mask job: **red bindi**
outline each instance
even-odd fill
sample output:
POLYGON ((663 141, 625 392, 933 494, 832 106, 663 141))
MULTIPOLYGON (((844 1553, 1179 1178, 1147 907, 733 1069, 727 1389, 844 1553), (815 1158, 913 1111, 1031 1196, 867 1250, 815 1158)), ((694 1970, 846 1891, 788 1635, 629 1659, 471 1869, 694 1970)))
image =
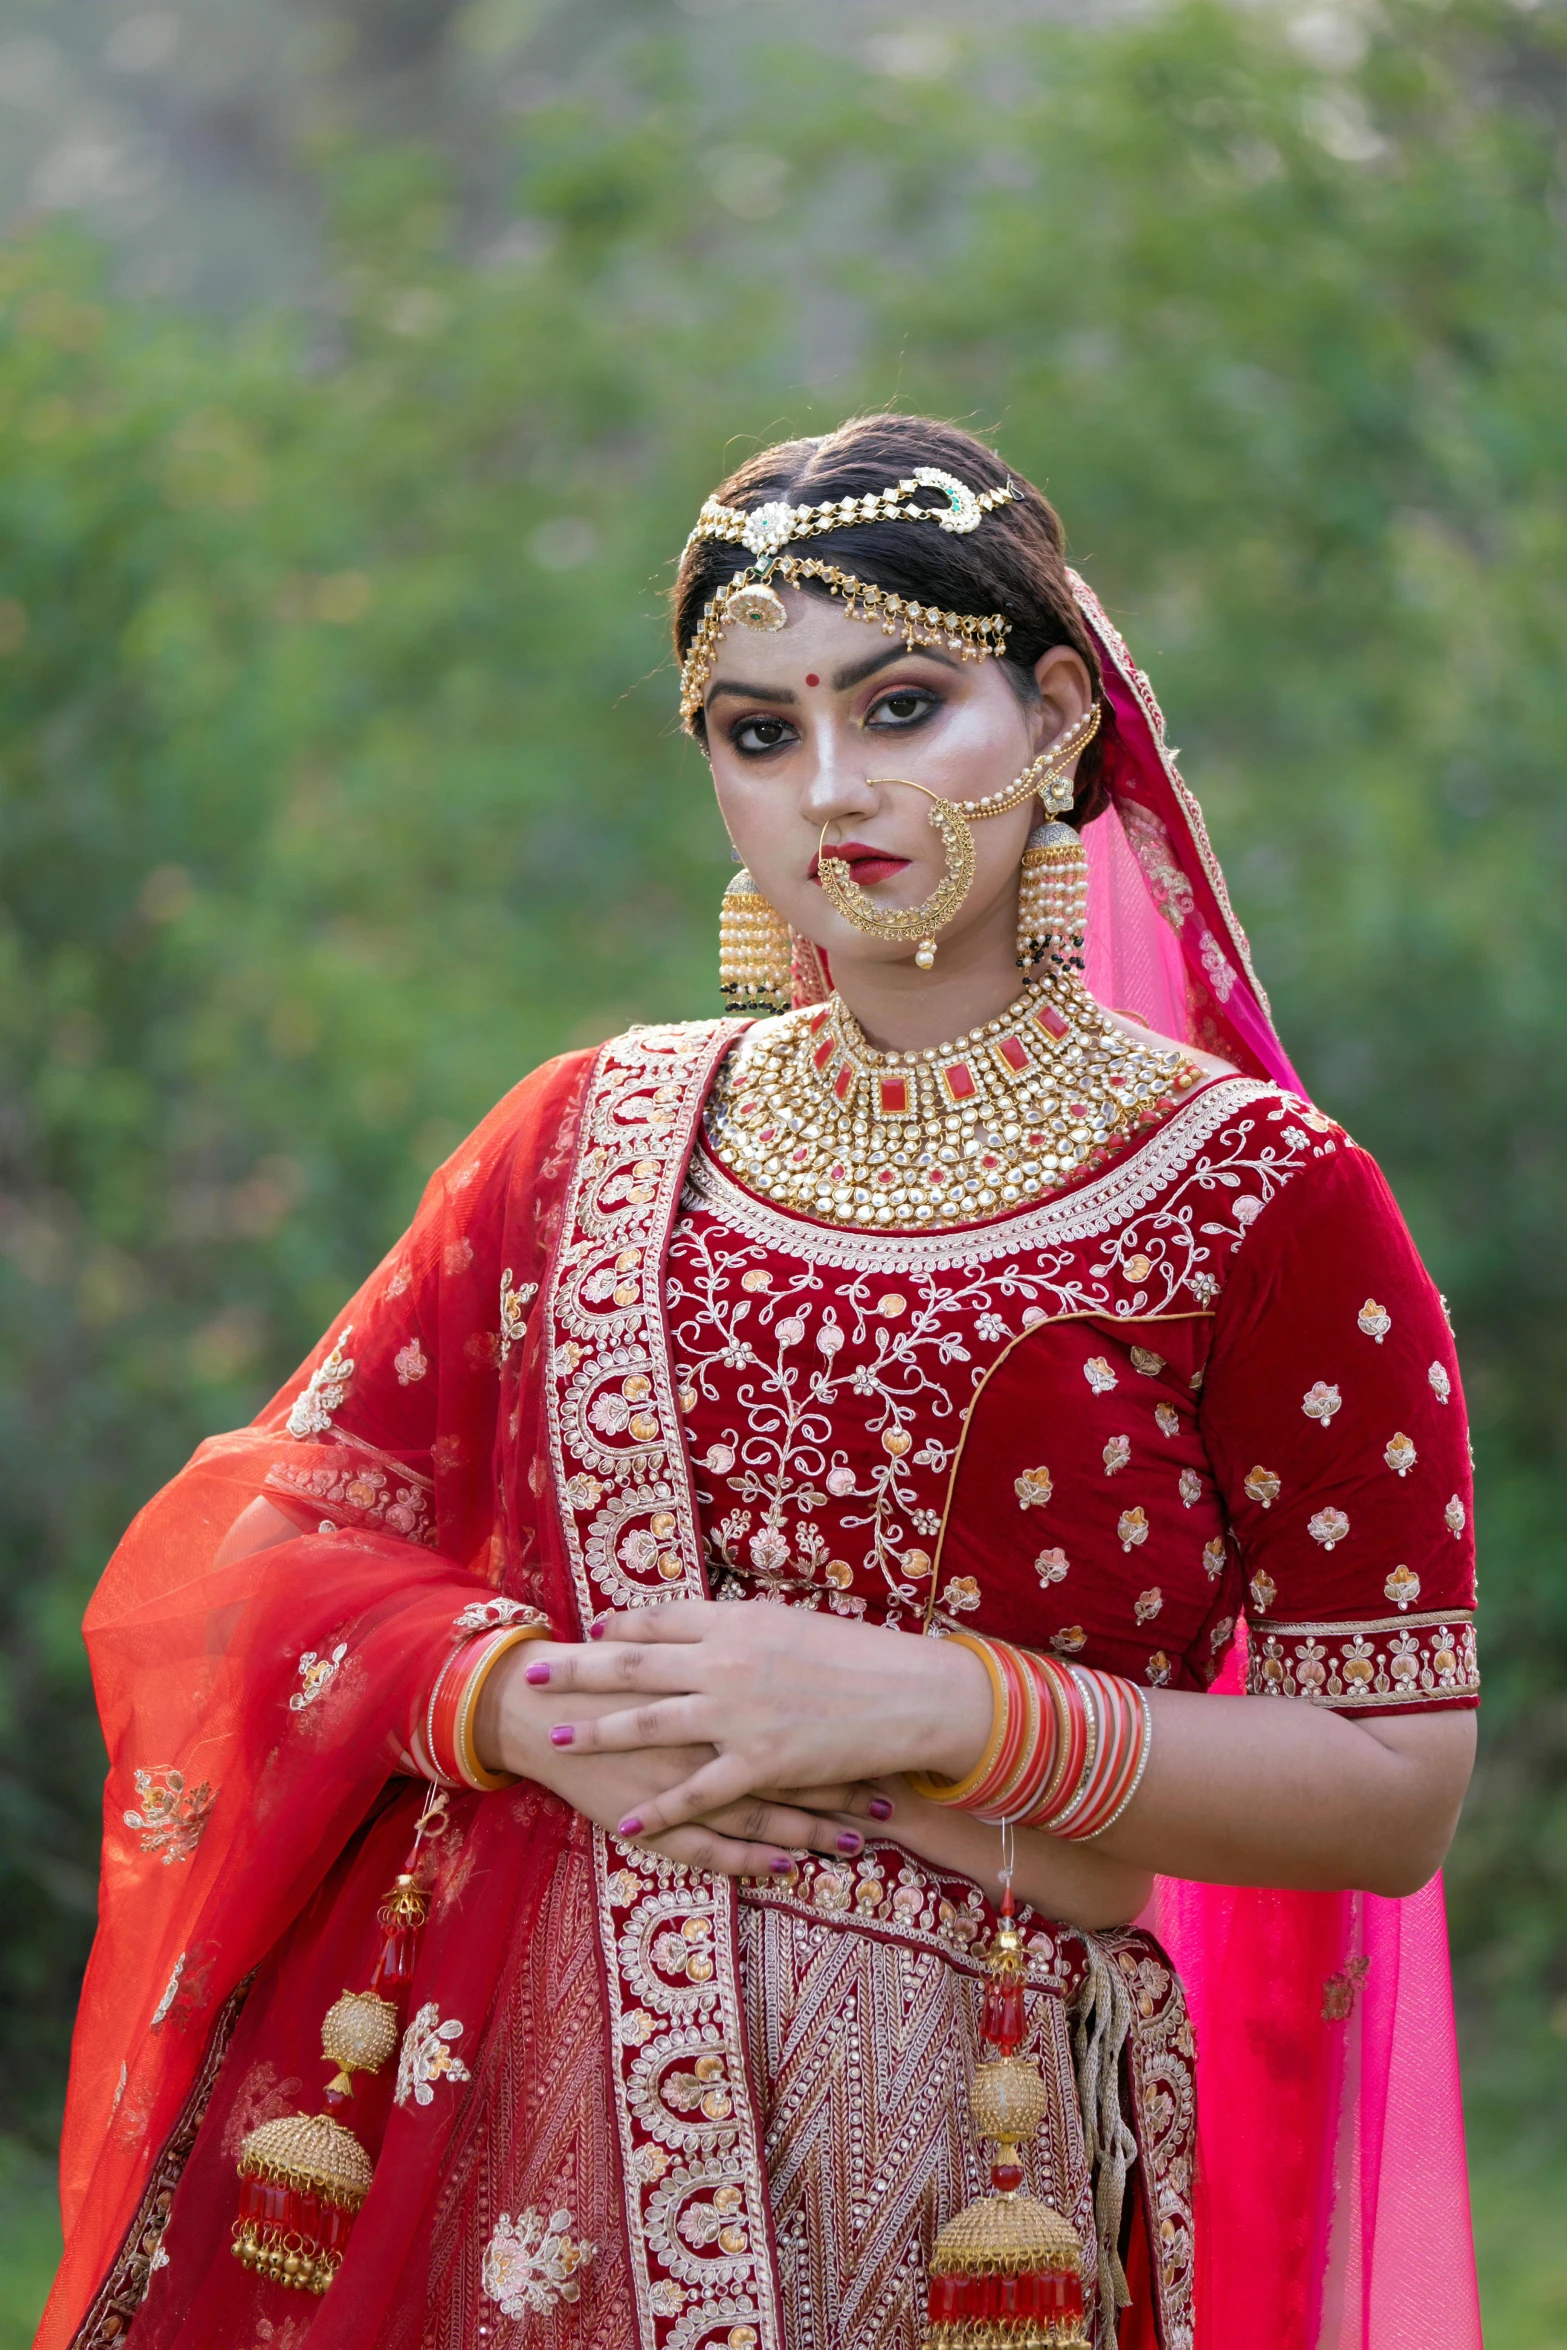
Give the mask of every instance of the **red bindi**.
POLYGON ((818 685, 820 681, 819 676, 815 673, 807 673, 805 682, 808 687, 814 687, 818 685))

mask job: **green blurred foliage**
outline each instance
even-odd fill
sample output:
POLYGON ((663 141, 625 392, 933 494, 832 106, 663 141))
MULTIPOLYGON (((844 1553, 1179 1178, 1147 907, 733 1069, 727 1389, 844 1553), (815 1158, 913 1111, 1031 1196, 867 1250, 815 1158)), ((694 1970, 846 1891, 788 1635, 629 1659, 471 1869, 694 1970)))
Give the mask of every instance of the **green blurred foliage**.
POLYGON ((1564 1357, 1561 746, 1567 712, 1567 19, 1559 0, 1385 0, 1375 15, 1174 5, 1125 21, 1021 30, 999 51, 886 40, 876 60, 763 41, 704 77, 689 42, 653 34, 620 53, 612 95, 537 104, 516 132, 514 227, 473 257, 450 168, 413 146, 321 145, 312 164, 333 225, 331 292, 311 317, 186 321, 115 296, 90 248, 56 231, 0 246, 0 1423, 5 1661, 0 1687, 0 2103, 9 2125, 47 2140, 91 1915, 100 1763, 77 1631, 82 1605, 121 1524, 205 1432, 249 1415, 407 1216, 427 1169, 500 1092, 547 1052, 637 1018, 711 1011, 715 906, 729 867, 699 758, 676 734, 662 598, 699 499, 746 448, 883 402, 974 422, 1061 504, 1080 560, 1153 671, 1299 1066, 1384 1163, 1453 1306, 1475 1415, 1486 1604, 1486 1755, 1450 1876, 1479 2073, 1512 2112, 1567 2072, 1567 1585, 1559 1569, 1564 1357))

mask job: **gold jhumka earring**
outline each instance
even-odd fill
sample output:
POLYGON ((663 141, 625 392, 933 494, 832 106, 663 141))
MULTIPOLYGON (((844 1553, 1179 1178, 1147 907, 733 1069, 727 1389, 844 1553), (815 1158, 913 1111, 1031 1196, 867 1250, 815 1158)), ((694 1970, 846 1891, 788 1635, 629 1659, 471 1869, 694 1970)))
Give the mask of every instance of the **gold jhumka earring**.
POLYGON ((720 989, 730 1013, 774 1013, 788 1010, 791 1002, 791 935, 787 924, 761 893, 748 870, 743 868, 733 876, 723 896, 720 918, 720 989))
MULTIPOLYGON (((918 942, 915 961, 919 969, 931 969, 938 951, 934 933, 953 919, 967 897, 976 866, 971 824, 1012 810, 1030 798, 1040 796, 1053 814, 1057 806, 1070 804, 1073 788, 1063 772, 1093 741, 1100 725, 1101 707, 1097 702, 1005 789, 971 801, 948 800, 909 779, 879 778, 868 781, 903 784, 932 800, 929 821, 943 841, 946 869, 942 880, 926 900, 909 909, 878 908, 828 845, 824 825, 819 856, 819 879, 830 904, 861 932, 878 938, 918 942)), ((1069 832, 1071 828, 1055 825, 1051 831, 1069 832)))
POLYGON ((1059 819, 1071 804, 1073 785, 1063 776, 1039 790, 1046 822, 1033 828, 1026 844, 1020 875, 1016 963, 1026 971, 1047 955, 1059 970, 1080 974, 1084 965, 1087 898, 1087 860, 1079 832, 1059 819))

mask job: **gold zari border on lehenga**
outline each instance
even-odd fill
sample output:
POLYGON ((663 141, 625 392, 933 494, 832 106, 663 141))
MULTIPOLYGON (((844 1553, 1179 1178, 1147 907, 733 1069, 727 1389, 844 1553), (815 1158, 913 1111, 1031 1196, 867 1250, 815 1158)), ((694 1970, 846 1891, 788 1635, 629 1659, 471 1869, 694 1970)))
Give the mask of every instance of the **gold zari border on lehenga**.
MULTIPOLYGON (((556 1490, 583 1623, 601 1610, 706 1596, 697 1512, 684 1453, 664 1319, 661 1272, 704 1097, 740 1022, 639 1029, 603 1048, 591 1075, 549 1293, 548 1399, 556 1490)), ((609 2003, 612 2085, 624 2172, 639 2350, 783 2350, 758 2112, 745 2064, 734 1890, 730 1879, 703 1877, 594 1831, 595 1886, 609 2003)))

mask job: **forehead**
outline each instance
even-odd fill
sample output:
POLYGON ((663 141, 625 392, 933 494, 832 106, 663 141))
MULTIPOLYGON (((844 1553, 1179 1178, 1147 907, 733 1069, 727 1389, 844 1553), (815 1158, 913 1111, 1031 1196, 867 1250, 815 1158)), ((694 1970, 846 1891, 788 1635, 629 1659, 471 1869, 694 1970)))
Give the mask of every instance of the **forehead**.
POLYGON ((737 620, 728 629, 720 643, 708 691, 726 682, 798 686, 807 673, 817 673, 825 685, 838 669, 861 666, 871 655, 901 647, 900 636, 889 636, 880 623, 848 618, 838 600, 778 584, 788 618, 785 626, 770 630, 753 628, 737 620))

